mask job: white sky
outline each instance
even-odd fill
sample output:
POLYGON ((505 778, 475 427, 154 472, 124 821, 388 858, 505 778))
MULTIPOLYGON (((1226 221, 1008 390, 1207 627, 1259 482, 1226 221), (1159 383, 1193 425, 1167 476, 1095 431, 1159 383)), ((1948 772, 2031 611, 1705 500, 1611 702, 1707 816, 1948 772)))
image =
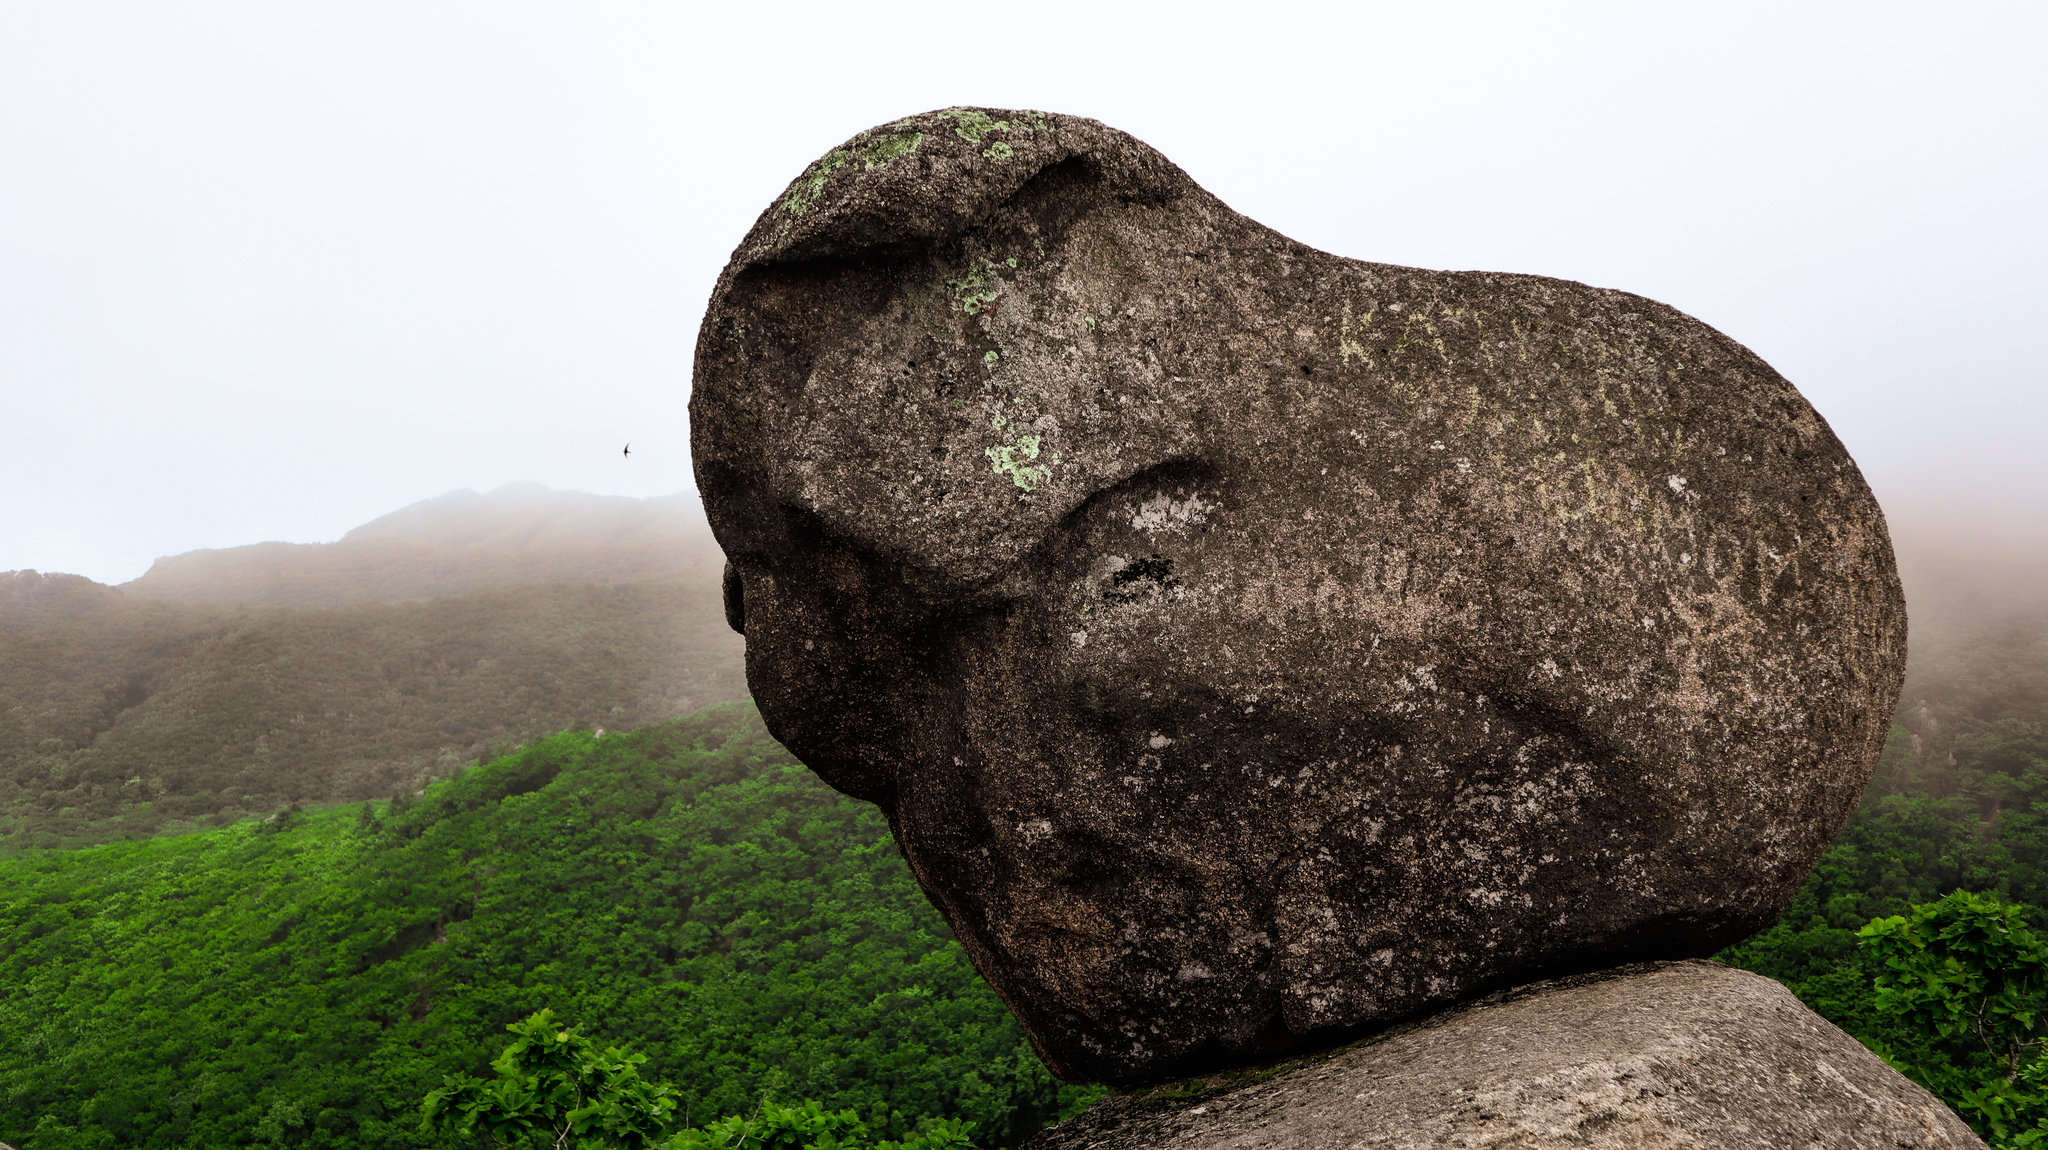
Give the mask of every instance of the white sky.
POLYGON ((1918 503, 2048 523, 2048 287, 2048 4, 1841 3, 941 4, 298 3, 0 3, 0 570, 31 567, 123 582, 160 555, 267 540, 322 541, 418 498, 521 480, 606 494, 661 495, 689 487, 685 409, 694 333, 715 274, 752 219, 811 159, 863 127, 955 103, 1092 115, 1152 143, 1236 209, 1300 240, 1346 256, 1423 266, 1543 273, 1634 291, 1689 311, 1755 349, 1801 387, 1843 437, 1896 518, 1918 503))

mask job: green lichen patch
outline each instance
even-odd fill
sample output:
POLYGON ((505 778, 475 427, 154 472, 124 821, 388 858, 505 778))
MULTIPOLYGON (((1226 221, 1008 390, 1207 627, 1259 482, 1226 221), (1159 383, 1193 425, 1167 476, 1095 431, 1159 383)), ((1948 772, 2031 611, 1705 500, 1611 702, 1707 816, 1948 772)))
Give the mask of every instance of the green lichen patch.
POLYGON ((996 300, 1001 292, 1002 282, 991 261, 977 257, 970 261, 967 271, 961 278, 948 281, 948 287, 953 299, 953 306, 964 312, 975 313, 996 300))
POLYGON ((1354 357, 1369 362, 1369 355, 1365 347, 1357 339, 1371 324, 1379 307, 1375 300, 1368 307, 1364 319, 1355 321, 1351 305, 1347 303, 1343 306, 1339 345, 1340 359, 1347 364, 1354 357))
POLYGON ((923 140, 922 132, 879 135, 856 153, 865 170, 871 170, 916 150, 923 140))
POLYGON ((801 215, 814 204, 832 174, 856 164, 864 171, 871 171, 917 149, 924 139, 922 132, 879 132, 855 140, 847 146, 829 152, 811 165, 777 202, 777 207, 791 215, 801 215))
POLYGON ((744 359, 747 355, 745 340, 748 332, 747 326, 730 317, 721 317, 722 323, 727 329, 723 338, 724 343, 744 359))
POLYGON ((978 109, 951 109, 937 113, 938 118, 955 120, 955 133, 970 143, 980 144, 985 135, 997 131, 1008 131, 1008 122, 997 120, 978 109))
POLYGON ((1038 463, 1042 439, 1039 435, 1014 431, 1010 420, 1000 412, 991 418, 990 427, 1009 441, 985 449, 984 454, 989 459, 994 474, 1009 477, 1017 488, 1027 494, 1033 492, 1050 480, 1052 465, 1059 462, 1059 453, 1053 453, 1045 464, 1038 463))
MULTIPOLYGON (((1011 120, 998 120, 979 109, 955 108, 936 113, 937 118, 954 120, 956 135, 972 144, 981 144, 985 137, 998 132, 1013 136, 1051 130, 1051 124, 1043 114, 1032 112, 1023 113, 1011 120)), ((982 153, 985 157, 1001 160, 1013 159, 1015 153, 1011 143, 995 139, 982 153)))

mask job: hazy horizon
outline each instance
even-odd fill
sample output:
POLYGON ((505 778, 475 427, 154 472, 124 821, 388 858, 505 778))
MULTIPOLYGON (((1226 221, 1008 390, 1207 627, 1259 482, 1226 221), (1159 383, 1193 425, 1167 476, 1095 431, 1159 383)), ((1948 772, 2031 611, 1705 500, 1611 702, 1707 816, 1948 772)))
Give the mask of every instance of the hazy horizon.
POLYGON ((1360 260, 1547 274, 1650 296, 1693 314, 1756 351, 1803 391, 1852 451, 1894 522, 1903 564, 1935 568, 1943 548, 1996 548, 2023 571, 2048 535, 2048 381, 2031 343, 2048 291, 2030 269, 2048 254, 2048 156, 2029 146, 2048 108, 2034 63, 2048 11, 2014 2, 1943 11, 1901 4, 1719 5, 1710 10, 1457 3, 1429 7, 1265 5, 1250 22, 1235 7, 1038 5, 1031 21, 1007 11, 906 4, 712 12, 631 4, 265 5, 243 1, 164 8, 134 2, 13 7, 0 13, 0 140, 12 162, 0 198, 0 373, 15 481, 0 487, 0 564, 126 582, 166 555, 266 541, 316 542, 438 493, 518 482, 647 499, 691 491, 686 403, 696 325, 719 267, 759 211, 811 160, 858 130, 914 111, 966 103, 1091 115, 1151 143, 1239 211, 1303 242, 1360 260))
MULTIPOLYGON (((146 569, 124 579, 101 579, 86 573, 34 568, 43 575, 78 574, 131 593, 225 602, 248 598, 241 590, 225 599, 198 590, 216 575, 210 563, 163 566, 165 560, 211 554, 237 558, 238 570, 221 577, 246 579, 248 564, 268 565, 271 581, 304 574, 301 557, 272 550, 282 545, 294 550, 355 542, 371 545, 414 539, 432 545, 501 550, 568 513, 571 502, 592 501, 607 505, 582 513, 570 533, 592 537, 584 542, 559 537, 534 544, 553 547, 598 545, 615 551, 698 540, 709 546, 709 529, 693 491, 648 497, 623 497, 554 489, 532 482, 514 482, 486 492, 457 489, 386 512, 325 540, 258 540, 161 556, 146 569), (167 576, 179 589, 148 591, 152 583, 167 576), (516 522, 521 508, 537 511, 527 523, 516 522)), ((2048 531, 2013 531, 2011 522, 1923 502, 1888 515, 1900 572, 1908 596, 1909 632, 1916 652, 2017 620, 2032 628, 2048 610, 2048 582, 2039 575, 2048 559, 2048 531)), ((463 581, 461 587, 562 577, 544 564, 532 571, 463 581)))

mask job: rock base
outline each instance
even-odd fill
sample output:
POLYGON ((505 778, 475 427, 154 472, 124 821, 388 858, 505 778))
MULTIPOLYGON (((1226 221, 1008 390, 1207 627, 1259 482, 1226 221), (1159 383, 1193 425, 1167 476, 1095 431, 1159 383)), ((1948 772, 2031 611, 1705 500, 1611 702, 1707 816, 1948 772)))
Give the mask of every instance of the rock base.
POLYGON ((1026 1150, 1115 1150, 1163 1147, 1297 1150, 1444 1147, 1707 1148, 1979 1148, 1985 1145, 1950 1109, 1767 978, 1704 960, 1640 965, 1518 988, 1255 1080, 1234 1088, 1231 1075, 1120 1094, 1030 1141, 1026 1150))

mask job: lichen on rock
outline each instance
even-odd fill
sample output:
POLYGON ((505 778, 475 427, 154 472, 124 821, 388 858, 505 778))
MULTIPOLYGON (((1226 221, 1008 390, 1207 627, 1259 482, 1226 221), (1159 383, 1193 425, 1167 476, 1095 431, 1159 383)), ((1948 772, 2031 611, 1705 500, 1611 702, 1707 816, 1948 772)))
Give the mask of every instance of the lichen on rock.
POLYGON ((1881 745, 1904 665, 1904 608, 1881 512, 1843 447, 1792 385, 1737 342, 1654 300, 1539 276, 1395 268, 1316 252, 1233 212, 1146 145, 1089 119, 985 109, 949 109, 887 124, 828 154, 854 156, 881 136, 919 141, 883 162, 820 162, 763 214, 719 280, 699 340, 691 412, 698 487, 732 566, 728 602, 748 641, 749 682, 772 732, 832 784, 884 807, 911 868, 1056 1072, 1128 1082, 1269 1057, 1556 972, 1707 954, 1771 921, 1849 813, 1881 745))

